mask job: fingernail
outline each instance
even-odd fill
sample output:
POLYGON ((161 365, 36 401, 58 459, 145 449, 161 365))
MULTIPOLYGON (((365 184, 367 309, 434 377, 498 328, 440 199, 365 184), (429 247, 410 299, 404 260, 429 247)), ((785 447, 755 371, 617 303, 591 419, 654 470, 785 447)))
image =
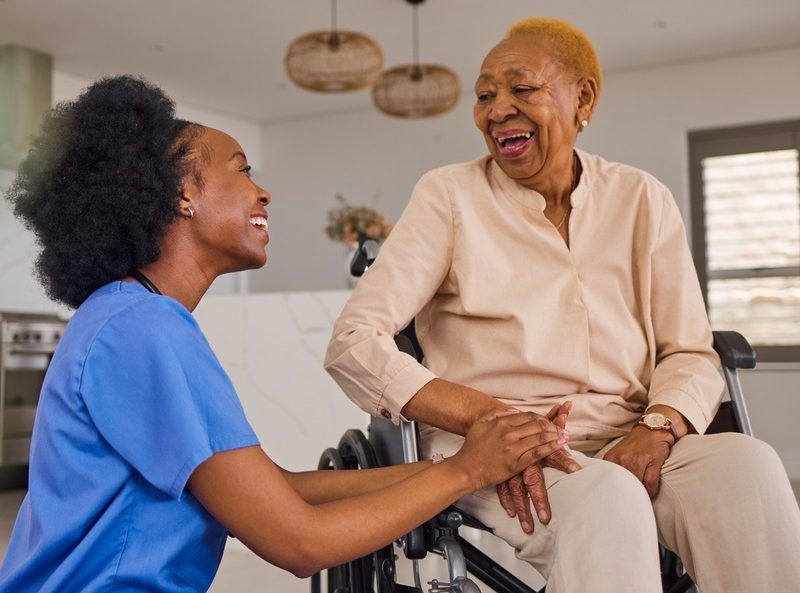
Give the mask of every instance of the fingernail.
POLYGON ((548 519, 548 514, 544 511, 539 511, 538 513, 538 517, 541 523, 546 523, 548 519))
POLYGON ((530 532, 531 530, 531 526, 529 523, 525 522, 523 522, 522 525, 523 530, 526 532, 530 532))

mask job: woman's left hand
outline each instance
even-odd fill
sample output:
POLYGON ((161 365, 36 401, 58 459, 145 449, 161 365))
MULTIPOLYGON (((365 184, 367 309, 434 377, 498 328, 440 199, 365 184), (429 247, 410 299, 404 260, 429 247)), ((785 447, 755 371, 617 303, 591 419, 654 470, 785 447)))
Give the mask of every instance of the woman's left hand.
POLYGON ((651 498, 657 495, 660 484, 660 475, 662 467, 669 455, 674 440, 672 435, 666 431, 654 431, 642 426, 636 426, 611 449, 604 455, 604 459, 617 464, 629 470, 642 482, 651 498))

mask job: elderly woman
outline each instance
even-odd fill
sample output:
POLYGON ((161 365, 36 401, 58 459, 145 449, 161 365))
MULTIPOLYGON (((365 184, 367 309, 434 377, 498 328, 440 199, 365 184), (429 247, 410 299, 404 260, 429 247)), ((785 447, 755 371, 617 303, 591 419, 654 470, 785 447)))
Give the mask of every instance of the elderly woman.
POLYGON ((489 156, 428 172, 417 184, 406 209, 376 262, 358 285, 335 326, 325 366, 352 400, 371 414, 421 421, 424 452, 453 454, 472 423, 492 410, 516 409, 541 413, 568 400, 571 459, 562 450, 499 488, 482 490, 459 501, 460 506, 480 519, 547 578, 547 592, 660 592, 658 541, 677 553, 703 592, 792 591, 800 588, 800 514, 779 458, 765 443, 739 434, 702 435, 717 410, 723 389, 711 335, 678 208, 667 188, 645 172, 575 149, 576 138, 592 119, 601 88, 600 66, 592 45, 582 32, 562 21, 538 18, 521 21, 486 56, 475 84, 474 122, 485 138, 489 156), (413 319, 424 354, 424 365, 397 351, 391 337, 413 319), (531 517, 523 482, 538 514, 531 517))
POLYGON ((31 449, 29 491, 21 507, 0 574, 1 593, 96 591, 200 592, 209 588, 230 532, 265 559, 302 577, 384 546, 468 492, 505 480, 564 445, 567 436, 552 423, 529 414, 491 414, 473 426, 460 453, 442 463, 355 472, 288 472, 275 465, 260 448, 231 384, 190 313, 213 281, 221 273, 260 267, 266 262, 268 193, 253 181, 243 148, 226 133, 174 118, 174 104, 158 89, 136 78, 120 77, 97 82, 74 102, 61 106, 51 115, 9 194, 17 213, 35 232, 42 248, 37 269, 51 297, 77 308, 53 357, 42 390, 31 449))

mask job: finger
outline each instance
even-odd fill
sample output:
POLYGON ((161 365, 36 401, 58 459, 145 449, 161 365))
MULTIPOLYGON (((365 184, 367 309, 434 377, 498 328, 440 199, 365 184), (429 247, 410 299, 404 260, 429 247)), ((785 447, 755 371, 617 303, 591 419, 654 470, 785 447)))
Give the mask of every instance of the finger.
POLYGON ((548 420, 553 421, 558 415, 561 409, 561 404, 555 404, 545 416, 548 420))
POLYGON ((497 484, 496 488, 499 500, 501 505, 508 515, 508 516, 512 518, 516 516, 516 509, 515 509, 508 481, 497 484))
POLYGON ((533 504, 534 508, 541 523, 546 525, 550 521, 551 513, 542 467, 538 464, 527 467, 523 474, 523 480, 528 494, 533 504))
POLYGON ((650 497, 655 498, 658 493, 660 485, 660 476, 661 464, 654 460, 645 468, 643 479, 643 483, 650 497))
POLYGON ((523 452, 519 459, 520 470, 533 464, 540 463, 546 458, 564 447, 565 443, 562 439, 555 439, 536 445, 523 452))
POLYGON ((573 458, 567 449, 561 448, 547 456, 544 460, 544 464, 549 467, 568 473, 573 473, 581 469, 581 465, 573 458))
POLYGON ((539 463, 543 458, 547 457, 565 446, 569 439, 559 430, 548 430, 528 435, 520 439, 514 445, 520 451, 519 462, 521 464, 520 471, 525 468, 535 463, 539 463))
POLYGON ((526 488, 521 475, 517 475, 509 480, 509 484, 511 496, 513 502, 517 517, 524 532, 529 534, 533 532, 533 520, 531 512, 530 502, 526 488))
POLYGON ((572 402, 569 401, 554 405, 545 417, 552 422, 564 429, 566 428, 566 423, 568 416, 572 409, 572 402))
POLYGON ((568 417, 572 410, 573 405, 571 401, 567 401, 562 403, 560 410, 554 422, 556 424, 562 428, 566 429, 566 424, 568 417))

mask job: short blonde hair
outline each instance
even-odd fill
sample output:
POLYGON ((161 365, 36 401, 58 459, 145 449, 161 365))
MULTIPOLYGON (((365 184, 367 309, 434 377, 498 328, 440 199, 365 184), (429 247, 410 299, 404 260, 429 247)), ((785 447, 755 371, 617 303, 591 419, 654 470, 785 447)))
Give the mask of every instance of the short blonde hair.
POLYGON ((563 20, 541 17, 534 17, 521 20, 510 27, 506 34, 504 40, 524 35, 533 35, 551 43, 562 61, 577 74, 589 76, 596 80, 599 94, 602 83, 602 77, 599 59, 592 43, 584 33, 573 25, 563 20))

